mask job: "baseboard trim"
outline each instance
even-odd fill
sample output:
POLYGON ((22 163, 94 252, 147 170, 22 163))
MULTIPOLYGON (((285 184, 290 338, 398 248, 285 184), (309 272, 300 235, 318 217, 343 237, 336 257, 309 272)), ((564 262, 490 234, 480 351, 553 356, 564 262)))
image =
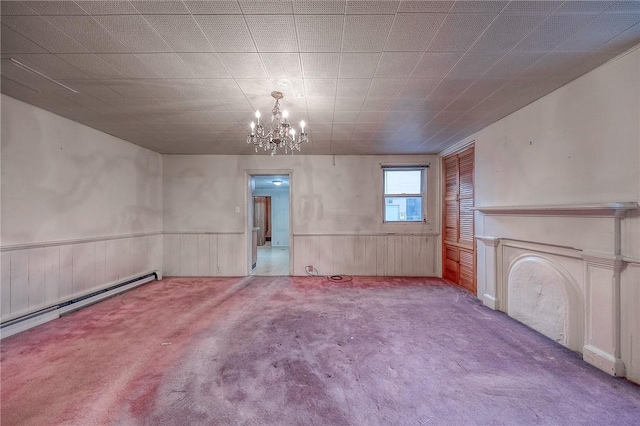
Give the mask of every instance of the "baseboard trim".
POLYGON ((626 372, 624 362, 619 358, 617 358, 591 345, 585 345, 583 348, 583 360, 601 370, 613 376, 624 377, 626 372))
POLYGON ((493 310, 497 310, 498 304, 498 299, 495 297, 488 294, 483 294, 482 298, 483 304, 493 310))

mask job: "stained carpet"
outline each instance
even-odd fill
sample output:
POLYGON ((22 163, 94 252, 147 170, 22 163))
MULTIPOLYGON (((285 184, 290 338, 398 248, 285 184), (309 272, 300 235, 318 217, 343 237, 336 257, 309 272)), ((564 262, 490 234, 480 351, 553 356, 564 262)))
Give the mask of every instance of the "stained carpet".
POLYGON ((583 362, 579 356, 501 313, 489 310, 468 294, 437 279, 379 278, 356 277, 352 282, 335 283, 319 277, 250 277, 242 278, 169 278, 143 286, 1 342, 1 425, 75 424, 158 425, 322 425, 607 424, 640 424, 640 387, 622 379, 613 378, 583 362))

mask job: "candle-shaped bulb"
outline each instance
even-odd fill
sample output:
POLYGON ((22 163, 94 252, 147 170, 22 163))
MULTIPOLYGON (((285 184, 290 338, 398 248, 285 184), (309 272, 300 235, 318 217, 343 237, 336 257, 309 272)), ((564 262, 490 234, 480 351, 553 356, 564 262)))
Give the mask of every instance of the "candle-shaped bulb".
POLYGON ((303 119, 300 123, 301 131, 301 133, 304 133, 304 128, 306 124, 305 123, 303 119))
POLYGON ((291 128, 290 131, 291 139, 295 141, 295 133, 296 133, 294 128, 291 128))
POLYGON ((282 115, 284 119, 288 118, 288 112, 287 110, 283 110, 282 113, 282 115))
POLYGON ((252 132, 255 128, 255 123, 252 121, 250 124, 250 125, 252 132))
POLYGON ((261 115, 259 111, 260 110, 256 110, 255 115, 255 117, 259 119, 261 115))

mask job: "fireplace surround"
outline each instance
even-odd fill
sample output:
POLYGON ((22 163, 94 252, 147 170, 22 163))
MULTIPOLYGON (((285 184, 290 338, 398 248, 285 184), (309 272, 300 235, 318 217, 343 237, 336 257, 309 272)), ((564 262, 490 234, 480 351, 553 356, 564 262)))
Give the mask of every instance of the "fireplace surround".
POLYGON ((581 353, 585 361, 615 376, 625 376, 625 364, 623 360, 624 322, 624 302, 621 298, 622 283, 637 281, 639 260, 625 257, 622 238, 625 216, 637 213, 638 205, 635 201, 611 203, 537 206, 496 206, 475 208, 483 235, 477 236, 478 295, 486 306, 504 312, 570 349, 581 353))

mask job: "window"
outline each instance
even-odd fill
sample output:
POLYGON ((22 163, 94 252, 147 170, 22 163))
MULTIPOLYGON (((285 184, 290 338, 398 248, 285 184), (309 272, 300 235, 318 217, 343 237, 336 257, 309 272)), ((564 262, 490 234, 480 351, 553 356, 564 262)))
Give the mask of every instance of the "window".
POLYGON ((419 222, 426 218, 423 212, 424 207, 425 167, 383 167, 384 209, 384 222, 419 222))

